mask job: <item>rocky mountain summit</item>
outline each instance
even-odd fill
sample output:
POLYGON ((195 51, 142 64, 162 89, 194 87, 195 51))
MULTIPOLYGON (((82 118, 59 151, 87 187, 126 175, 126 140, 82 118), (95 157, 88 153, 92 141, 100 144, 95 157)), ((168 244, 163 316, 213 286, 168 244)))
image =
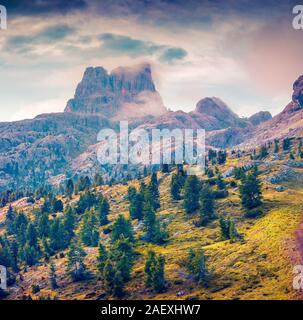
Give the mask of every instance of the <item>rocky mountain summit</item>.
POLYGON ((65 112, 100 114, 110 118, 120 119, 133 118, 149 115, 159 116, 167 111, 158 92, 156 90, 152 77, 150 65, 143 64, 132 68, 126 67, 120 67, 109 73, 102 67, 90 67, 86 69, 82 80, 77 87, 74 98, 68 101, 65 112))

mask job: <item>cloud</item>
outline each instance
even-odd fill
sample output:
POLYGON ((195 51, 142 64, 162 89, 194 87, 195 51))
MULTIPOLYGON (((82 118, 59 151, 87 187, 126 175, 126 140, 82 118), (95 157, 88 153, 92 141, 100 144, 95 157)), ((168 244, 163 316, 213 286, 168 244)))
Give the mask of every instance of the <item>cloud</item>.
POLYGON ((138 40, 127 36, 122 35, 118 35, 110 33, 100 34, 99 38, 102 42, 101 50, 103 54, 108 54, 121 55, 133 57, 148 56, 158 55, 160 61, 167 63, 177 60, 182 60, 188 54, 183 48, 171 47, 154 43, 154 42, 138 40))
POLYGON ((43 29, 43 30, 31 35, 13 36, 9 38, 6 42, 6 48, 7 50, 28 52, 36 45, 46 44, 53 43, 58 41, 63 40, 67 37, 75 33, 75 29, 67 25, 59 25, 55 26, 49 26, 43 29))
POLYGON ((66 14, 73 11, 78 10, 82 10, 87 8, 88 3, 84 0, 75 0, 71 1, 61 0, 30 0, 32 1, 24 0, 2 0, 0 3, 6 7, 10 16, 30 16, 43 15, 62 14, 66 14))
POLYGON ((165 62, 172 62, 176 60, 181 60, 185 58, 187 54, 187 53, 184 49, 180 48, 168 48, 162 53, 160 57, 160 61, 165 62))

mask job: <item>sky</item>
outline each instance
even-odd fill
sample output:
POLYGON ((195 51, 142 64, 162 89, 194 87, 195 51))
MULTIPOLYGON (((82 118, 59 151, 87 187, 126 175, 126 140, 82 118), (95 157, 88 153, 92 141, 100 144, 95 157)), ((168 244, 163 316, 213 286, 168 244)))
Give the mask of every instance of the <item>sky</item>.
POLYGON ((214 96, 219 97, 241 116, 248 116, 261 110, 267 110, 274 114, 280 112, 291 99, 292 85, 296 78, 303 73, 303 30, 295 30, 292 26, 294 15, 291 11, 298 1, 250 0, 189 0, 185 1, 151 0, 32 0, 0 0, 0 5, 6 6, 8 26, 6 30, 0 30, 0 121, 11 121, 31 118, 42 113, 63 111, 68 99, 72 98, 77 84, 81 79, 85 69, 90 66, 102 66, 109 71, 119 66, 130 66, 145 62, 151 63, 154 81, 166 107, 173 110, 191 111, 201 98, 214 96))

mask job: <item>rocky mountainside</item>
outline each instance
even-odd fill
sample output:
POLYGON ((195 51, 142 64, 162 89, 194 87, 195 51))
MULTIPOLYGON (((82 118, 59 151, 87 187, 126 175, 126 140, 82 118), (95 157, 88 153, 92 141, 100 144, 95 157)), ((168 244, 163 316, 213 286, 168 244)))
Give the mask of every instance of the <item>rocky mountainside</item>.
POLYGON ((121 67, 115 69, 109 74, 104 68, 100 67, 93 68, 91 67, 86 69, 82 80, 77 87, 74 98, 68 101, 65 112, 100 114, 116 120, 121 119, 127 119, 136 118, 148 115, 159 116, 167 111, 158 92, 157 92, 152 78, 150 66, 146 64, 143 64, 133 68, 121 67))
MULTIPOLYGON (((85 174, 92 175, 101 169, 96 157, 97 141, 97 133, 103 128, 117 128, 119 120, 129 120, 129 128, 159 129, 190 128, 194 129, 203 128, 207 131, 206 136, 208 146, 220 148, 232 147, 241 144, 247 147, 260 144, 267 140, 286 135, 299 136, 303 130, 302 99, 303 76, 295 82, 292 102, 285 109, 282 113, 272 118, 268 112, 260 112, 247 119, 238 117, 223 101, 215 97, 204 98, 198 102, 194 111, 187 113, 183 111, 167 111, 153 81, 150 66, 145 63, 132 68, 120 67, 109 73, 102 67, 87 68, 81 81, 77 87, 74 98, 68 101, 65 111, 61 113, 40 115, 33 119, 9 123, 0 123, 0 191, 8 188, 19 189, 34 187, 42 183, 60 185, 67 177, 72 177, 76 174, 85 174)), ((114 176, 118 178, 123 176, 121 172, 126 169, 116 168, 114 176)), ((103 168, 109 175, 113 173, 103 168)))

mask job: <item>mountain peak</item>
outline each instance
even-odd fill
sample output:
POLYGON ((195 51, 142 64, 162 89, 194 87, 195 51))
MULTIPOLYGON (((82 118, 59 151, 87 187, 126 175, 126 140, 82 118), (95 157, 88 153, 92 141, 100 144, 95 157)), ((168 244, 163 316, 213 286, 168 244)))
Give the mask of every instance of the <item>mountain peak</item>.
MULTIPOLYGON (((130 67, 119 67, 115 69, 110 73, 102 67, 90 67, 85 70, 83 77, 76 90, 74 98, 68 101, 65 112, 88 113, 100 113, 111 118, 119 115, 122 110, 124 105, 127 104, 127 108, 128 118, 134 111, 134 116, 150 114, 159 115, 165 113, 166 110, 159 95, 156 91, 155 85, 152 78, 151 68, 149 64, 144 63, 130 67), (149 107, 144 110, 143 105, 147 103, 149 107), (151 104, 151 99, 153 107, 150 108, 151 104), (137 108, 141 111, 138 112, 137 108)), ((126 116, 124 112, 123 116, 126 116)))

